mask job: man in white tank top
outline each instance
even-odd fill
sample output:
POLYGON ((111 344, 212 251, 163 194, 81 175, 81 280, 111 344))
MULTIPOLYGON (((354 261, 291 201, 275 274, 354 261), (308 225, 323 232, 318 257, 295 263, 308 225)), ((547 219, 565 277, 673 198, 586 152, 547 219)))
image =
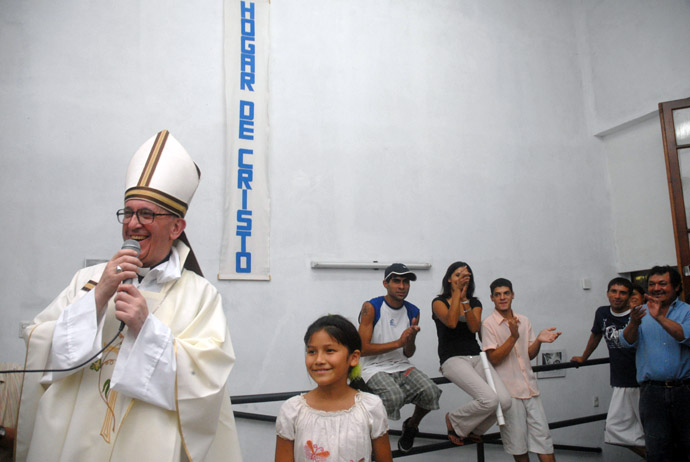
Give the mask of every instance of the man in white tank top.
POLYGON ((410 281, 416 280, 416 276, 403 263, 395 263, 386 268, 383 283, 388 294, 365 301, 361 309, 359 331, 362 341, 362 377, 371 391, 381 397, 390 419, 400 420, 400 409, 404 404, 411 403, 415 404, 414 414, 403 422, 402 435, 398 442, 398 448, 405 453, 412 448, 420 421, 430 410, 438 409, 441 390, 427 375, 415 368, 409 359, 416 351, 415 339, 419 329, 419 309, 411 303, 405 301, 410 289, 410 281))

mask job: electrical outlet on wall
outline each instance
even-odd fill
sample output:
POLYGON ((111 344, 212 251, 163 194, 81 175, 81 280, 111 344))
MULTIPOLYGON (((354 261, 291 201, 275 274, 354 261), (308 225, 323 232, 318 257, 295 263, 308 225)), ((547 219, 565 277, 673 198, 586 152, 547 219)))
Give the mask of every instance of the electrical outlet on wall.
POLYGON ((593 407, 599 407, 599 398, 598 396, 594 396, 593 401, 593 407))

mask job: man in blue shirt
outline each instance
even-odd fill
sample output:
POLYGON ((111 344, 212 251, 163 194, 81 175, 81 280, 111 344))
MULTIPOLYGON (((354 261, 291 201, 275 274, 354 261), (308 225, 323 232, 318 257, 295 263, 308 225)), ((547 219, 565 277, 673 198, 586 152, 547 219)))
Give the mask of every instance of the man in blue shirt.
POLYGON ((648 461, 678 461, 689 460, 690 450, 690 306, 678 298, 682 289, 680 275, 674 268, 667 266, 656 266, 648 273, 648 289, 647 304, 632 310, 630 321, 621 338, 621 345, 636 348, 637 380, 640 384, 640 412, 645 435, 648 461))

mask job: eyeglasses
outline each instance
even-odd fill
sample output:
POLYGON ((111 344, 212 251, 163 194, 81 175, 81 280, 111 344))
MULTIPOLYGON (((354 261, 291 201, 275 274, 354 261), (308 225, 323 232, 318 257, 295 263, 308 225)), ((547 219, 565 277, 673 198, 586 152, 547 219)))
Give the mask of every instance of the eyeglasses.
POLYGON ((137 219, 140 224, 148 224, 152 223, 157 216, 178 216, 171 213, 156 213, 149 209, 144 208, 136 211, 129 209, 121 209, 116 212, 117 217, 118 221, 122 224, 128 224, 131 220, 134 215, 136 215, 137 219))

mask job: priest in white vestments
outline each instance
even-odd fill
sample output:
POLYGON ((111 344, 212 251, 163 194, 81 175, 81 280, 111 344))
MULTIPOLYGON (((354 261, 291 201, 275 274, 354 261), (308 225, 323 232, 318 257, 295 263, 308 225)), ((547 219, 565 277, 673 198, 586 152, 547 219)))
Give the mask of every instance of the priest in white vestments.
POLYGON ((40 462, 116 462, 149 461, 234 462, 242 460, 226 383, 235 358, 219 293, 204 279, 184 234, 185 214, 199 182, 200 171, 180 143, 165 130, 146 142, 133 156, 127 172, 124 208, 117 212, 124 238, 139 242, 140 252, 124 247, 108 262, 78 271, 67 288, 27 327, 27 369, 68 369, 89 360, 114 337, 118 337, 106 350, 77 370, 26 375, 20 405, 16 453, 17 461, 40 462), (126 326, 120 333, 121 321, 126 326))

